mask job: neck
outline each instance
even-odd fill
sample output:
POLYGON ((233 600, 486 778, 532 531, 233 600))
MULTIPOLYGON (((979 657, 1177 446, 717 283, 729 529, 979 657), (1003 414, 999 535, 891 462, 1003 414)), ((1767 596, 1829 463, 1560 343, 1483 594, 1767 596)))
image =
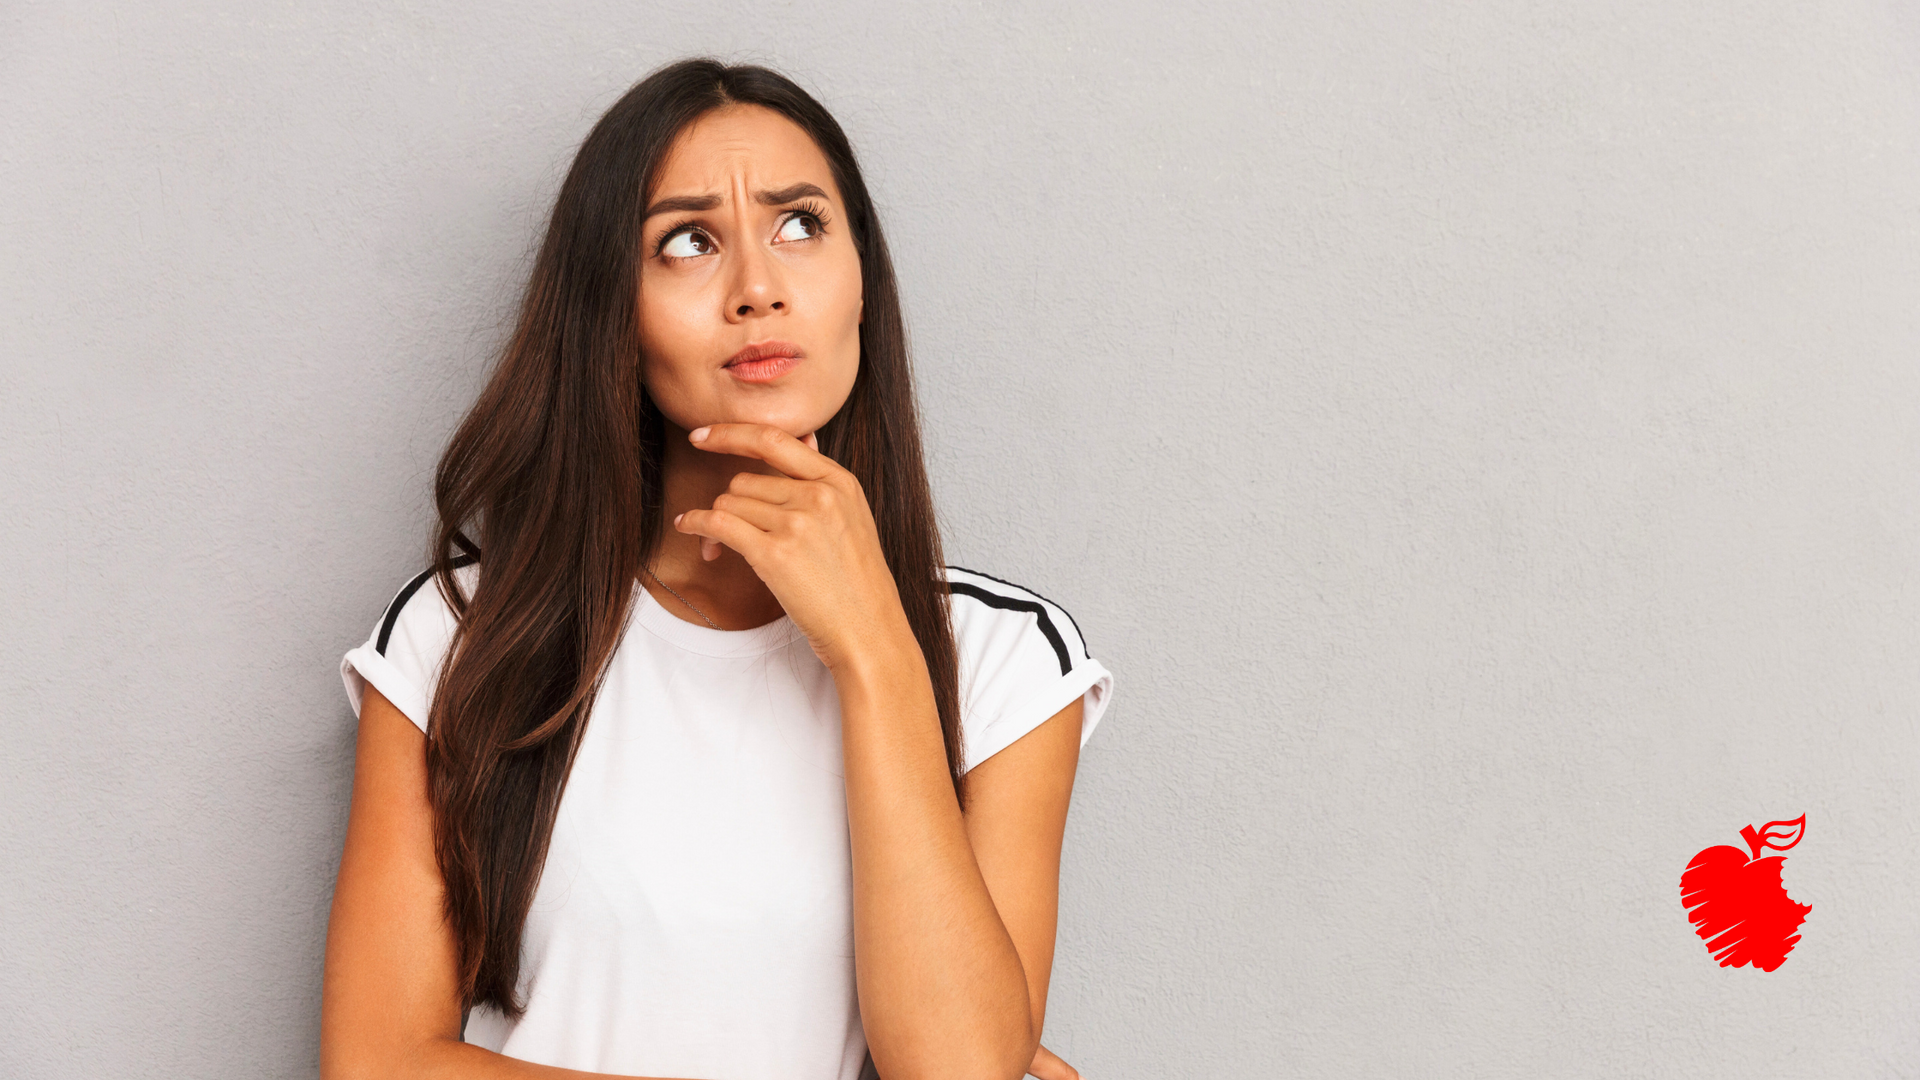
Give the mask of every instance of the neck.
POLYGON ((759 460, 711 453, 691 447, 685 431, 666 421, 663 463, 663 510, 652 568, 660 581, 645 577, 644 584, 662 606, 682 620, 705 626, 701 613, 724 630, 748 629, 774 621, 785 614, 779 603, 742 556, 723 545, 717 560, 702 560, 699 537, 673 529, 673 518, 686 511, 709 508, 741 471, 777 474, 777 470, 759 460), (680 596, 700 610, 696 614, 680 596), (660 587, 663 580, 673 592, 660 587))

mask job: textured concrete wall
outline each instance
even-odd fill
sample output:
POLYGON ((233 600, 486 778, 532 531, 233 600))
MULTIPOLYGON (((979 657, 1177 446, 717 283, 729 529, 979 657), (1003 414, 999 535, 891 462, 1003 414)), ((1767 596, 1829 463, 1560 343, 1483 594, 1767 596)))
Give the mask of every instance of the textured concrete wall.
POLYGON ((656 63, 699 50, 782 65, 836 109, 863 155, 900 259, 953 561, 1028 583, 1066 604, 1118 678, 1116 707, 1085 757, 1070 829, 1048 1041, 1093 1077, 1883 1077, 1920 1075, 1920 590, 1920 15, 1897 5, 1495 2, 992 5, 195 3, 0 7, 0 710, 0 1075, 251 1078, 314 1074, 322 931, 348 796, 352 723, 334 667, 419 559, 431 462, 478 383, 561 172, 597 114, 656 63), (1678 875, 1694 851, 1806 812, 1784 880, 1812 910, 1797 951, 1774 973, 1715 967, 1679 907, 1678 875))

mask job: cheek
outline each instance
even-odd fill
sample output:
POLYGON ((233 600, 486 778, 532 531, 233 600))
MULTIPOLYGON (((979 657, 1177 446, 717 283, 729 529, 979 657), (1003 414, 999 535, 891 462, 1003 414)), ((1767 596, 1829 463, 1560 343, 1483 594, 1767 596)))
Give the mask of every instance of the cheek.
POLYGON ((862 319, 863 284, 857 258, 836 273, 828 286, 825 306, 834 313, 829 321, 831 333, 836 336, 840 345, 852 353, 852 360, 857 363, 859 331, 862 319))
POLYGON ((709 331, 696 317, 690 298, 677 296, 669 289, 644 287, 637 307, 643 379, 651 386, 668 387, 679 381, 692 363, 705 334, 709 331))

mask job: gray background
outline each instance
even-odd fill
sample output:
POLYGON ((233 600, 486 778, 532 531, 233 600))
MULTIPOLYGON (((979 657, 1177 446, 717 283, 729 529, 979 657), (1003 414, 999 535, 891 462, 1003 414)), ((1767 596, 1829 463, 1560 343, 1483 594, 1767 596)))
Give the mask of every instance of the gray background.
POLYGON ((1879 3, 1241 3, 1193 13, 1173 5, 319 4, 234 2, 0 7, 0 703, 0 1074, 244 1078, 313 1075, 324 922, 349 792, 352 721, 335 668, 420 560, 432 461, 481 379, 561 174, 594 118, 656 63, 701 50, 781 65, 837 111, 863 157, 899 256, 952 560, 1026 583, 1066 604, 1117 677, 1116 704, 1084 757, 1065 858, 1060 946, 1046 1041, 1093 1077, 1920 1077, 1920 729, 1920 364, 1920 13, 1879 3), (1678 874, 1695 851, 1804 811, 1809 832, 1785 863, 1789 892, 1814 907, 1798 949, 1775 973, 1715 967, 1678 904, 1678 874))

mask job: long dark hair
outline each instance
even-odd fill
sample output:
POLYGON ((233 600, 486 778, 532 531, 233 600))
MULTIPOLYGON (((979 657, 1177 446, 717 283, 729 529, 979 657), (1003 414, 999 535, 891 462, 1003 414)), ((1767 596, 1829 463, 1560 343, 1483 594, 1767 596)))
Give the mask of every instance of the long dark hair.
POLYGON ((462 1005, 489 1005, 517 1018, 521 937, 567 777, 605 668, 624 631, 641 567, 649 564, 661 518, 664 421, 642 385, 637 309, 641 216, 658 168, 674 137, 705 112, 732 104, 764 105, 809 133, 831 166, 862 268, 864 302, 859 372, 847 403, 818 434, 821 450, 850 470, 865 490, 898 592, 929 667, 955 795, 964 799, 955 654, 937 528, 923 460, 896 280, 878 219, 846 136, 829 113, 794 82, 767 68, 696 58, 670 64, 640 81, 607 111, 583 141, 559 193, 510 338, 487 385, 446 449, 435 477, 438 524, 429 551, 439 587, 458 616, 458 630, 430 709, 426 758, 446 916, 457 941, 462 1005), (462 595, 453 571, 476 560, 479 574, 470 597, 462 595))

